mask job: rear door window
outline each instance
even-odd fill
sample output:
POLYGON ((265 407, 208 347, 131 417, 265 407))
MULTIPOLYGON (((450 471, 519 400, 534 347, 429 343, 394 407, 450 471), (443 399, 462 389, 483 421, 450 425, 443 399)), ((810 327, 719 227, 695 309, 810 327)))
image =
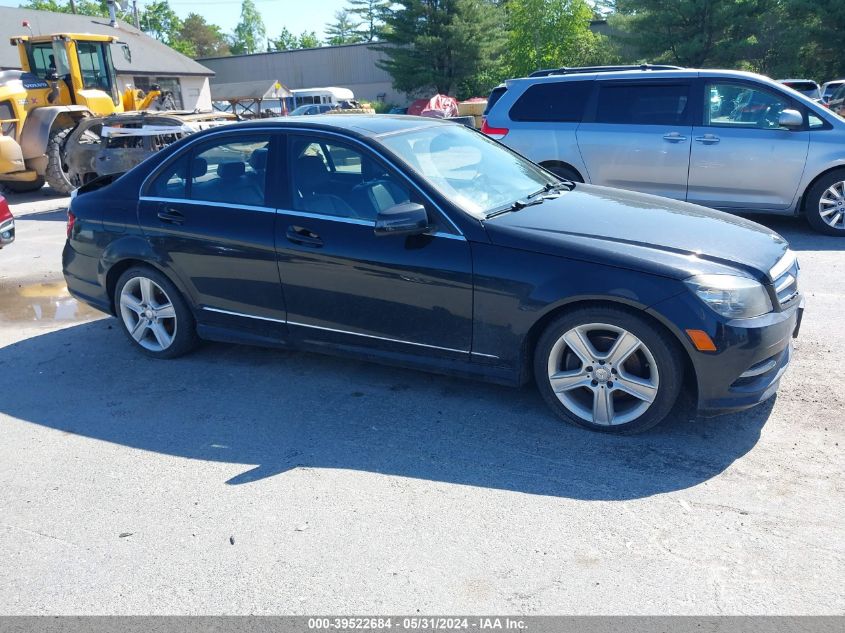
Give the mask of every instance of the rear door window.
POLYGON ((624 84, 602 83, 599 88, 596 111, 595 122, 600 123, 639 125, 672 125, 689 124, 690 92, 691 87, 689 83, 668 84, 624 84))
POLYGON ((510 118, 515 121, 546 122, 580 122, 590 95, 593 81, 557 81, 538 83, 533 85, 528 88, 510 109, 510 118))
POLYGON ((266 171, 270 139, 265 136, 236 139, 226 139, 204 147, 195 155, 191 167, 190 198, 194 200, 254 206, 261 206, 265 205, 266 171))

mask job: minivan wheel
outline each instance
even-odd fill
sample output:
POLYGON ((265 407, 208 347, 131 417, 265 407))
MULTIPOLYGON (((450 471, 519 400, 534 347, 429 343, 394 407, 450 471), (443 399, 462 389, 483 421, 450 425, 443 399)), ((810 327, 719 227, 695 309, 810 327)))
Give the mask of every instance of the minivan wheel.
POLYGON ((815 230, 830 235, 845 236, 845 169, 837 169, 823 176, 809 189, 805 198, 804 209, 808 222, 815 230))
POLYGON ((642 318, 626 310, 608 307, 587 307, 572 311, 555 320, 545 331, 537 343, 534 361, 535 380, 544 399, 559 416, 570 423, 592 430, 611 433, 630 434, 647 430, 663 420, 678 398, 683 379, 683 364, 676 345, 669 335, 642 318))
POLYGON ((129 339, 147 355, 158 358, 175 358, 193 349, 198 343, 193 316, 185 301, 170 280, 156 270, 144 267, 135 267, 123 273, 116 284, 114 302, 117 314, 129 339))
POLYGON ((571 182, 584 183, 583 179, 574 169, 561 165, 549 164, 551 165, 543 165, 544 168, 563 179, 571 182))

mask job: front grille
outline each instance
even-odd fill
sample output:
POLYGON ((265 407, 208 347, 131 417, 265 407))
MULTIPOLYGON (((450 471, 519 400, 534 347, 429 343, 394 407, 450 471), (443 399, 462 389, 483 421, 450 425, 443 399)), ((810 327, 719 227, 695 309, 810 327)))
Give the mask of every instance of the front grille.
POLYGON ((770 274, 773 280, 773 284, 779 305, 782 307, 787 305, 798 296, 799 289, 798 284, 799 270, 800 268, 797 259, 791 251, 788 251, 771 270, 770 274))

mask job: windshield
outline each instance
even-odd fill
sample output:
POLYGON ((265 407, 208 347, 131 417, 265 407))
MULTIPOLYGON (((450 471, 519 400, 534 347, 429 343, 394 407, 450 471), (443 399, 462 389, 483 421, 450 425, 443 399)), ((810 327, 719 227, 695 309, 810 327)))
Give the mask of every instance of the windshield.
POLYGON ((460 125, 437 125, 382 137, 379 141, 430 183, 439 193, 476 218, 482 219, 493 210, 508 206, 558 181, 528 161, 509 151, 483 135, 460 125))

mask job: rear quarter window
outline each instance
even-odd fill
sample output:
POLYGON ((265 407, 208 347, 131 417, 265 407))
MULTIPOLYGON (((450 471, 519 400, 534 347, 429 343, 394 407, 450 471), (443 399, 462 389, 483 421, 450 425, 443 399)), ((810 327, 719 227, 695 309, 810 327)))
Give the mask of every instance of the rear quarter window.
POLYGON ((486 116, 497 102, 506 92, 506 87, 500 86, 493 89, 490 94, 487 101, 483 114, 486 116))
POLYGON ((510 118, 515 121, 546 122, 581 122, 592 87, 592 81, 559 81, 539 83, 531 86, 522 94, 511 108, 510 113, 510 118))

